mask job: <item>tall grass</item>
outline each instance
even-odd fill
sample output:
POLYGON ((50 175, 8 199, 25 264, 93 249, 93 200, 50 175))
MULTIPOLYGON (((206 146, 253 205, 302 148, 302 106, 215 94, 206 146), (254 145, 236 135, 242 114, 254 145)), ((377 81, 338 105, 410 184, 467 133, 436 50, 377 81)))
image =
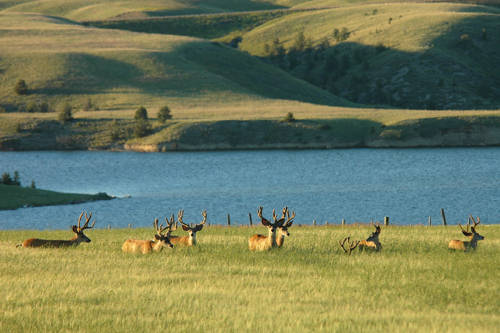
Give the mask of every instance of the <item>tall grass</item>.
POLYGON ((0 330, 14 332, 23 330, 50 331, 140 331, 161 329, 187 331, 403 331, 450 331, 467 329, 473 331, 494 332, 500 323, 499 307, 500 247, 500 226, 483 226, 479 228, 485 239, 474 253, 454 253, 447 250, 448 239, 462 238, 457 227, 384 227, 380 237, 384 247, 381 253, 373 254, 355 252, 349 257, 341 251, 336 241, 348 235, 358 239, 366 237, 373 229, 367 226, 331 227, 293 227, 283 249, 262 253, 249 253, 246 240, 256 232, 265 232, 263 227, 212 227, 205 228, 199 235, 199 246, 192 248, 176 248, 147 256, 123 254, 119 249, 126 238, 151 239, 152 229, 89 230, 88 235, 93 242, 69 249, 32 249, 16 248, 15 244, 28 237, 69 238, 71 231, 0 231, 0 330))

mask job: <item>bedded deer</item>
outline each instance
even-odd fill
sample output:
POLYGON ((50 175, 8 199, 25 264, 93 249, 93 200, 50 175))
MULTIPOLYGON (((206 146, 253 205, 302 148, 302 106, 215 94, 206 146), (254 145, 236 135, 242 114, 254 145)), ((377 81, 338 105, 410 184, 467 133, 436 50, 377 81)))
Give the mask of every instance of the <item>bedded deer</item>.
POLYGON ((470 250, 475 250, 477 246, 477 242, 484 239, 484 236, 478 234, 475 228, 481 222, 478 216, 476 221, 470 214, 470 219, 472 219, 474 225, 470 226, 470 220, 468 221, 467 226, 467 230, 464 230, 460 223, 459 225, 464 235, 469 238, 469 241, 455 240, 451 240, 448 245, 449 250, 461 250, 466 252, 470 250), (469 230, 469 226, 470 228, 471 232, 469 230))
POLYGON ((154 240, 141 240, 129 239, 124 242, 122 246, 122 251, 129 253, 138 253, 147 254, 153 252, 159 252, 165 247, 174 248, 170 240, 170 233, 174 222, 172 217, 170 223, 166 217, 167 226, 164 228, 162 223, 159 227, 158 224, 158 219, 155 219, 153 224, 156 232, 154 240))
POLYGON ((360 251, 366 250, 377 251, 377 252, 381 250, 382 246, 379 240, 379 235, 381 231, 381 227, 377 224, 378 225, 374 225, 375 229, 375 231, 365 240, 360 241, 358 247, 360 251))
POLYGON ((290 214, 287 206, 283 209, 283 214, 282 218, 284 219, 286 214, 286 221, 284 221, 282 225, 278 227, 276 240, 277 246, 278 247, 282 247, 284 243, 285 237, 289 237, 290 233, 288 231, 288 227, 289 229, 292 225, 294 221, 293 220, 295 217, 295 212, 292 212, 292 216, 290 218, 290 214))
MULTIPOLYGON (((193 227, 183 222, 183 216, 184 210, 179 210, 177 220, 181 225, 183 230, 187 232, 189 236, 170 236, 170 240, 174 245, 193 246, 197 245, 197 232, 201 231, 207 219, 207 214, 205 209, 202 213, 203 219, 199 224, 197 224, 193 227)), ((173 220, 173 215, 172 218, 173 220)))
POLYGON ((262 214, 263 207, 262 206, 258 209, 257 213, 260 218, 263 225, 267 227, 268 231, 268 237, 260 234, 256 234, 250 237, 248 244, 251 251, 260 251, 269 250, 272 248, 277 247, 276 236, 276 229, 282 225, 284 221, 284 217, 278 220, 273 208, 273 217, 274 223, 272 223, 268 220, 263 217, 262 214))
POLYGON ((78 225, 73 225, 72 230, 75 234, 73 238, 69 240, 50 240, 34 238, 26 239, 22 243, 17 245, 17 247, 48 247, 58 248, 63 247, 76 246, 83 242, 92 242, 83 232, 84 230, 93 228, 95 224, 95 219, 90 227, 88 225, 92 217, 92 212, 88 216, 87 212, 82 212, 78 219, 78 225), (80 226, 81 220, 84 214, 86 221, 82 227, 80 226))

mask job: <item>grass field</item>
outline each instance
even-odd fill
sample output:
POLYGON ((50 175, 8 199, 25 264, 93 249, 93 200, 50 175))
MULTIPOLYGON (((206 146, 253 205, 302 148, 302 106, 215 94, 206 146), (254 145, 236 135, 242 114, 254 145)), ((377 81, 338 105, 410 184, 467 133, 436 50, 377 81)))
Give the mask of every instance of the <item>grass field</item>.
POLYGON ((485 238, 474 253, 452 253, 447 250, 448 240, 463 238, 457 226, 439 227, 383 227, 380 237, 383 247, 381 254, 354 253, 349 257, 340 251, 337 241, 348 235, 358 239, 366 238, 373 228, 368 226, 345 226, 292 227, 283 249, 262 253, 249 253, 246 241, 253 233, 265 233, 264 227, 208 227, 198 234, 199 247, 193 248, 177 248, 146 256, 120 253, 121 244, 128 238, 149 239, 153 236, 152 228, 141 229, 89 230, 87 234, 93 242, 69 249, 33 249, 15 248, 25 238, 70 238, 71 231, 0 231, 0 330, 5 332, 32 331, 144 331, 148 330, 191 331, 387 331, 434 332, 453 331, 496 332, 500 324, 499 308, 500 248, 500 226, 482 225, 477 229, 485 238))
POLYGON ((34 207, 34 206, 57 205, 79 203, 100 200, 107 200, 112 199, 106 193, 92 194, 87 194, 65 193, 51 191, 18 186, 0 184, 0 210, 20 208, 26 206, 34 207))

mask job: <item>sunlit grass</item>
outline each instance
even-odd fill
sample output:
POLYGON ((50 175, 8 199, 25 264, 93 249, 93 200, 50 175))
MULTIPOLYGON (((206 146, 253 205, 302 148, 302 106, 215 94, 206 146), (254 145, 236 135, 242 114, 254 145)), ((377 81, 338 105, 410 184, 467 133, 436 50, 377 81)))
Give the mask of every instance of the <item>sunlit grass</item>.
POLYGON ((252 331, 328 331, 339 330, 358 331, 367 329, 377 331, 450 331, 463 329, 465 315, 468 322, 475 322, 472 331, 495 331, 500 322, 498 293, 500 230, 497 226, 480 226, 480 231, 485 237, 475 253, 450 253, 447 249, 448 240, 462 237, 457 227, 384 227, 380 237, 384 247, 381 253, 344 255, 337 244, 338 240, 348 235, 357 239, 367 237, 373 228, 367 226, 337 227, 294 227, 282 250, 262 253, 249 253, 246 241, 253 233, 265 231, 263 227, 207 227, 199 235, 197 248, 178 248, 147 256, 122 254, 120 248, 126 238, 150 239, 153 229, 89 230, 88 235, 93 241, 73 249, 15 249, 15 245, 27 237, 70 238, 70 231, 0 231, 0 294, 1 298, 0 329, 4 331, 34 330, 121 331, 142 331, 150 329, 213 331, 233 330, 252 331))

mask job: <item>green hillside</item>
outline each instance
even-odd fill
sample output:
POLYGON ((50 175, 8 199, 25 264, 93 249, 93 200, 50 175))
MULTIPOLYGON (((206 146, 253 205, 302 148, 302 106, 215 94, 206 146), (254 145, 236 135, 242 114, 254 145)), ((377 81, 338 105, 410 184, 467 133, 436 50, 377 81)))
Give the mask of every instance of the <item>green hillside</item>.
POLYGON ((255 55, 267 58, 271 62, 297 76, 333 93, 359 103, 423 109, 462 109, 487 108, 496 109, 500 106, 500 9, 494 7, 451 4, 405 4, 367 5, 297 13, 270 21, 242 36, 241 49, 255 55), (334 39, 334 29, 347 31, 343 38, 334 39), (303 44, 298 43, 298 38, 302 32, 305 40, 303 44), (272 44, 279 39, 277 46, 272 44))
POLYGON ((96 29, 82 26, 70 21, 33 14, 0 14, 0 45, 2 50, 0 60, 0 103, 6 110, 13 110, 31 103, 45 101, 55 108, 65 103, 80 107, 89 99, 101 109, 130 109, 142 105, 160 105, 164 103, 226 103, 267 99, 286 99, 333 105, 346 105, 344 101, 303 81, 296 79, 273 66, 264 63, 255 58, 226 46, 200 39, 167 35, 133 33, 125 31, 96 29), (16 95, 13 89, 18 79, 26 80, 29 90, 28 95, 16 95))

